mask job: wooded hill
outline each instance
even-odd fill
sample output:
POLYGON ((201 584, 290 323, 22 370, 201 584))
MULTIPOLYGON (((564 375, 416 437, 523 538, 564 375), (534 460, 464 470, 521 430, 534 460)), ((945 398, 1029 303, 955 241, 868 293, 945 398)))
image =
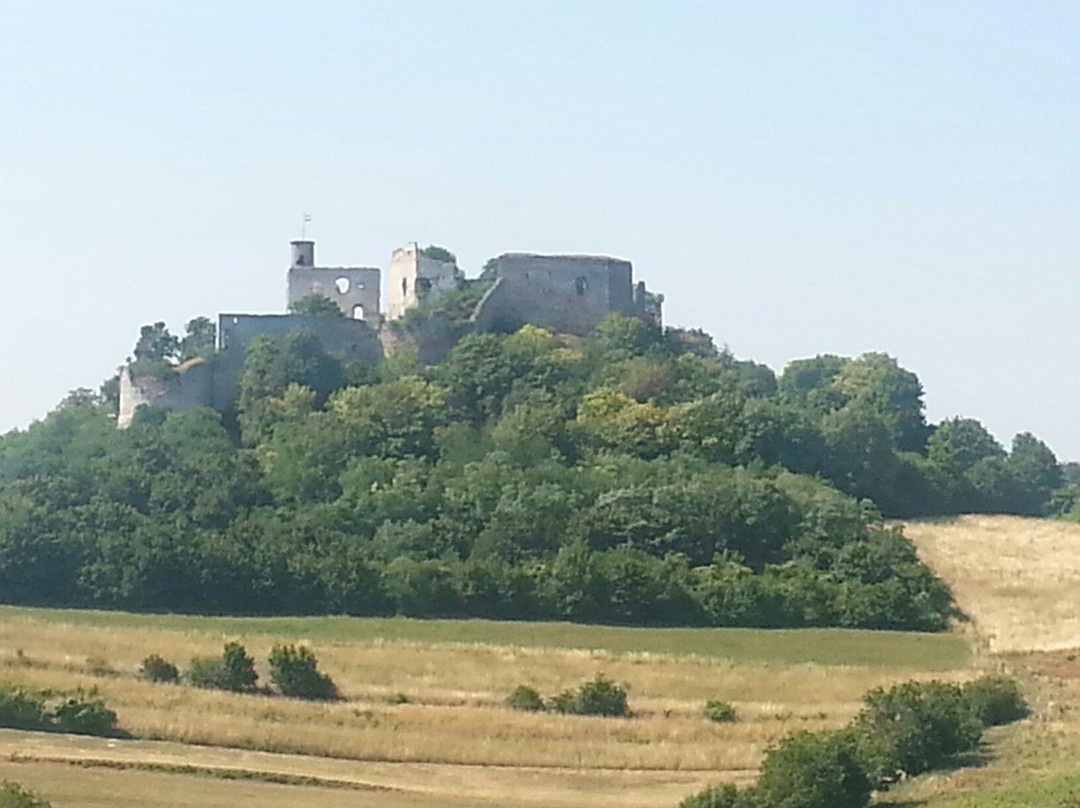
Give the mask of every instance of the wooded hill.
MULTIPOLYGON (((1051 449, 1029 434, 1018 435, 1008 452, 974 419, 926 424, 920 380, 884 353, 793 361, 778 378, 767 366, 736 359, 701 331, 653 328, 637 320, 613 316, 582 340, 527 327, 512 335, 466 335, 440 366, 422 367, 400 352, 376 370, 345 364, 324 352, 315 333, 296 331, 281 343, 260 339, 249 350, 237 413, 141 409, 131 429, 117 432, 110 392, 75 391, 42 421, 0 438, 0 599, 8 603, 227 613, 384 613, 724 626, 847 626, 933 630, 945 628, 951 606, 948 591, 916 557, 911 544, 882 518, 975 511, 1041 514, 1069 512, 1076 497, 1051 449)), ((138 361, 176 361, 182 343, 158 329, 146 330, 135 353, 138 361)))

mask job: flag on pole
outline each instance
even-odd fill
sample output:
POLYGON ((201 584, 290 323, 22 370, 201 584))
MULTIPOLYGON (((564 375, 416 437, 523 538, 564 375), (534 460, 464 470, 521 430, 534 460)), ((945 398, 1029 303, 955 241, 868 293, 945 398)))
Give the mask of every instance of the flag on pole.
POLYGON ((305 212, 302 217, 302 221, 301 238, 304 239, 306 238, 306 224, 312 221, 312 217, 311 214, 305 212))
POLYGON ((303 216, 303 220, 304 222, 308 222, 312 221, 312 215, 308 213, 304 213, 303 216))

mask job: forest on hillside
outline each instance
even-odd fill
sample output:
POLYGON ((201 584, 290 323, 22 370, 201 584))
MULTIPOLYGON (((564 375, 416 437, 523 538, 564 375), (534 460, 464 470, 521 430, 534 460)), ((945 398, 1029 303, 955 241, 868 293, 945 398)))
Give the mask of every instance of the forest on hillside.
MULTIPOLYGON (((248 351, 237 412, 140 410, 131 429, 115 429, 115 385, 73 392, 40 422, 0 437, 0 601, 22 604, 245 614, 307 613, 392 614, 723 626, 838 626, 940 630, 948 623, 951 597, 888 518, 972 512, 1065 515, 1075 511, 1077 489, 1048 446, 1025 432, 1007 450, 975 419, 926 423, 920 379, 884 353, 792 361, 778 377, 765 365, 737 359, 701 331, 655 327, 613 315, 586 338, 565 337, 529 325, 512 334, 470 334, 438 365, 422 368, 406 350, 375 369, 346 364, 324 351, 315 332, 298 330, 280 342, 259 338, 248 351)), ((182 341, 159 325, 144 328, 133 361, 161 366, 210 350, 209 320, 197 318, 182 341)))

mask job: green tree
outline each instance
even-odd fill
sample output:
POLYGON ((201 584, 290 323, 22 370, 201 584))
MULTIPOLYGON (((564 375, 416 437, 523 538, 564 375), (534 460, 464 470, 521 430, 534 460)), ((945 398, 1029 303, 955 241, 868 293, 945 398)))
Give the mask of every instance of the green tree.
POLYGON ((1017 482, 1020 499, 1016 504, 1018 512, 1028 515, 1045 515, 1052 493, 1064 485, 1065 478, 1057 458, 1047 445, 1030 433, 1026 432, 1014 436, 1007 464, 1009 470, 1017 482))
POLYGON ((982 733, 982 727, 972 703, 966 699, 960 686, 941 682, 906 682, 888 690, 877 689, 864 696, 865 707, 854 722, 860 757, 866 770, 874 777, 876 783, 885 784, 903 775, 916 775, 940 766, 956 754, 975 748, 982 733))
POLYGON ((457 257, 450 251, 443 247, 435 245, 429 245, 420 250, 420 256, 433 260, 457 265, 457 257))
POLYGON ((151 325, 144 325, 140 330, 140 335, 133 351, 135 362, 152 363, 172 362, 178 357, 180 350, 180 339, 170 334, 165 322, 159 321, 151 325))
POLYGON ((820 355, 809 359, 794 360, 788 364, 778 382, 778 389, 781 396, 790 401, 806 401, 818 404, 829 404, 829 409, 839 405, 835 398, 830 402, 829 392, 833 386, 833 382, 850 359, 833 355, 820 355))
POLYGON ((340 307, 332 300, 321 294, 311 294, 289 303, 289 312, 294 315, 311 317, 342 318, 346 316, 340 307))
POLYGON ((901 367, 895 359, 883 353, 867 353, 844 365, 831 384, 848 402, 865 407, 878 414, 891 431, 896 447, 902 450, 919 451, 923 449, 929 432, 924 417, 923 388, 916 374, 901 367))
POLYGON ((180 343, 180 361, 185 362, 198 357, 208 357, 214 353, 216 344, 216 325, 208 317, 200 316, 188 321, 185 327, 186 333, 180 343))
POLYGON ((274 645, 268 659, 271 669, 271 680, 284 696, 312 700, 330 701, 338 698, 337 689, 329 676, 318 671, 317 660, 312 652, 304 646, 282 645, 274 645))
POLYGON ((228 642, 224 647, 222 656, 217 658, 193 658, 188 674, 189 680, 197 687, 242 692, 254 691, 258 678, 254 665, 254 659, 247 654, 243 646, 236 642, 228 642))
POLYGON ((993 435, 977 419, 956 417, 942 422, 934 429, 927 442, 927 454, 931 461, 945 468, 961 473, 968 471, 978 462, 986 458, 1004 458, 1006 453, 993 435))

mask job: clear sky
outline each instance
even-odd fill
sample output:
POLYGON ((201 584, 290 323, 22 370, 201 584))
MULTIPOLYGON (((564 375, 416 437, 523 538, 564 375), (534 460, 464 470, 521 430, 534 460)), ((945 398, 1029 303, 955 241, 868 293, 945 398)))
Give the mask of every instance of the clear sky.
POLYGON ((962 414, 980 418, 1005 442, 1020 429, 1038 433, 1065 459, 1080 459, 1077 315, 1080 299, 1080 8, 1077 2, 910 1, 506 2, 18 2, 0 2, 0 249, 3 259, 0 328, 0 431, 27 425, 76 386, 96 386, 129 354, 141 324, 163 318, 177 332, 191 316, 227 311, 281 312, 289 241, 309 210, 320 263, 385 265, 392 249, 411 240, 448 246, 472 275, 486 258, 507 251, 606 253, 631 258, 637 275, 664 294, 670 324, 703 327, 736 353, 774 366, 815 353, 889 352, 922 377, 931 420, 962 414))

